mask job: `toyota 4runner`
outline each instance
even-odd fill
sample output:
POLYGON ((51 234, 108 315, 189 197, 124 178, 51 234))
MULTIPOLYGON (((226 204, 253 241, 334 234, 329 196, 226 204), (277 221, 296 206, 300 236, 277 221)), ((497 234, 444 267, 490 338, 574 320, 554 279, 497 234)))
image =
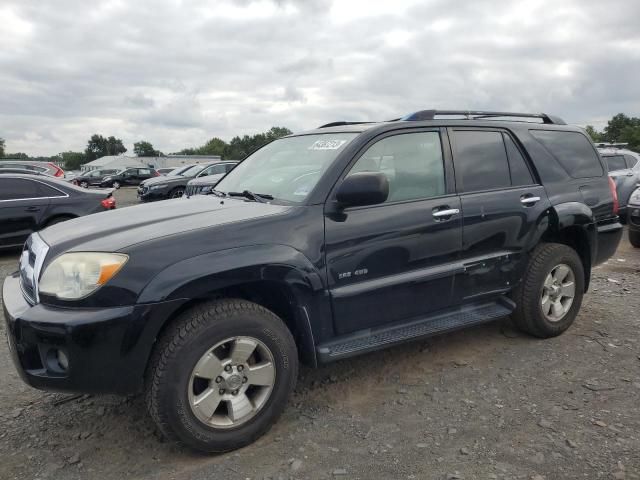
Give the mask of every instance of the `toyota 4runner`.
POLYGON ((151 416, 165 436, 206 452, 221 452, 244 446, 264 434, 282 412, 296 382, 299 361, 315 366, 408 341, 510 316, 517 327, 536 337, 553 337, 565 331, 576 318, 594 266, 612 256, 621 237, 615 188, 595 147, 582 130, 550 115, 426 110, 393 121, 377 123, 337 122, 272 142, 253 153, 226 176, 209 194, 102 213, 56 225, 31 236, 24 247, 18 271, 4 280, 3 299, 11 354, 22 379, 34 387, 61 391, 131 393, 144 391, 151 416))

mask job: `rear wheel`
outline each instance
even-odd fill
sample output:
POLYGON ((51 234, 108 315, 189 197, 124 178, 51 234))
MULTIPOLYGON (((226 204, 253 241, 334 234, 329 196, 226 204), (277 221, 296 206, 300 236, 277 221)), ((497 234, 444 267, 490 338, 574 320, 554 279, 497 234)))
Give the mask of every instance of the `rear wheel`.
POLYGON ((523 279, 513 296, 517 306, 512 316, 515 324, 522 330, 532 335, 543 338, 557 336, 566 330, 573 322, 580 308, 584 290, 584 269, 580 258, 573 249, 565 245, 549 243, 540 245, 533 251, 523 279))
POLYGON ((256 304, 242 300, 221 300, 201 305, 182 314, 163 336, 159 342, 152 358, 147 378, 146 395, 149 412, 164 435, 203 452, 220 452, 232 450, 249 444, 265 433, 281 414, 296 383, 298 366, 296 346, 290 332, 281 320, 271 312, 256 304))
POLYGON ((88 188, 88 182, 84 181, 83 181, 79 183, 82 188, 88 188))
POLYGON ((636 248, 640 248, 640 231, 635 231, 629 230, 629 240, 632 246, 636 248))
POLYGON ((113 188, 118 189, 122 186, 121 185, 120 182, 116 181, 114 181, 113 184, 113 188))

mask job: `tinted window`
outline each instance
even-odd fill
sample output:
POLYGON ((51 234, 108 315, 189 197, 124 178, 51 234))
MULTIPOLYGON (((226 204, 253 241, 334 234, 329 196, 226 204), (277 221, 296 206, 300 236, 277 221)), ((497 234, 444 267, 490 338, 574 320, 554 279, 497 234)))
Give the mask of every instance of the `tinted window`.
POLYGON ((440 136, 438 132, 425 132, 392 136, 379 141, 370 147, 354 165, 350 173, 368 171, 383 172, 389 180, 389 196, 386 202, 391 202, 434 197, 445 194, 445 179, 440 136))
POLYGON ((503 134, 509 162, 511 178, 511 182, 513 186, 531 185, 535 183, 530 171, 522 154, 511 137, 507 134, 503 134))
POLYGON ((607 156, 603 157, 606 163, 609 172, 618 170, 622 170, 627 168, 624 156, 620 155, 615 155, 611 156, 607 156))
POLYGON ((139 169, 138 172, 139 175, 151 175, 151 170, 149 169, 139 169))
POLYGON ((38 182, 39 196, 48 197, 55 197, 64 196, 66 195, 59 190, 38 182))
POLYGON ((33 198, 37 198, 42 196, 39 191, 37 183, 26 179, 0 179, 0 200, 9 200, 33 198))
POLYGON ((223 164, 217 164, 219 165, 214 165, 207 168, 198 176, 200 176, 217 175, 226 173, 226 166, 223 164))
POLYGON ((627 167, 629 168, 633 168, 638 162, 638 160, 634 157, 630 155, 625 155, 625 156, 627 163, 627 167))
POLYGON ((229 172, 237 165, 235 164, 226 164, 225 167, 225 172, 229 172))
POLYGON ((137 175, 137 170, 135 169, 130 169, 132 170, 127 170, 122 173, 123 176, 125 177, 129 177, 137 175))
POLYGON ((473 131, 455 130, 454 135, 454 160, 458 190, 464 192, 488 190, 492 189, 510 187, 511 183, 507 158, 504 142, 500 132, 484 131, 473 131))
POLYGON ((598 157, 591 143, 583 134, 576 132, 557 131, 545 130, 531 130, 530 132, 561 164, 570 176, 574 178, 585 178, 603 175, 601 164, 598 157))

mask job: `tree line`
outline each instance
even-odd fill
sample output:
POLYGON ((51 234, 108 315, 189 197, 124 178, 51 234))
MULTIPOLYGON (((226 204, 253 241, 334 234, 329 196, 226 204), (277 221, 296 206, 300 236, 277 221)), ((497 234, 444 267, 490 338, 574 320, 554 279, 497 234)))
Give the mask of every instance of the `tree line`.
POLYGON ((585 129, 594 142, 628 143, 628 148, 636 151, 640 151, 640 117, 629 117, 621 112, 610 119, 603 131, 597 131, 593 126, 587 125, 585 129))
MULTIPOLYGON (((203 145, 193 148, 186 148, 173 154, 188 155, 217 155, 224 159, 242 160, 253 151, 271 141, 292 133, 287 127, 273 127, 267 131, 253 135, 235 136, 228 142, 217 137, 213 137, 203 145)), ((5 153, 5 140, 0 137, 0 158, 24 159, 59 162, 63 164, 65 169, 72 170, 77 170, 84 164, 104 156, 113 155, 120 155, 128 152, 122 140, 113 136, 106 137, 99 134, 94 134, 90 138, 84 151, 67 151, 51 157, 30 157, 24 153, 5 153)), ((135 143, 133 151, 137 157, 148 157, 165 156, 162 152, 155 149, 151 142, 143 140, 135 143)))

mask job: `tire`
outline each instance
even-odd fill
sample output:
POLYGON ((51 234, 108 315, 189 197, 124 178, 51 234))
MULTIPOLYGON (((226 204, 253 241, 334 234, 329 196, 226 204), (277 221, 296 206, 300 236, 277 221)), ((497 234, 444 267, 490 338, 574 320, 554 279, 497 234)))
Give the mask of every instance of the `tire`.
POLYGON ((629 241, 633 247, 638 248, 640 248, 640 231, 635 231, 629 230, 629 241))
POLYGON ((45 228, 57 224, 70 220, 77 217, 69 216, 59 216, 52 219, 51 219, 45 224, 45 228))
POLYGON ((114 183, 113 181, 112 187, 116 189, 119 189, 121 186, 120 182, 116 181, 114 183))
POLYGON ((562 244, 547 243, 537 246, 532 253, 523 279, 512 295, 517 307, 512 315, 512 320, 519 329, 531 335, 541 338, 547 338, 559 335, 569 328, 575 319, 580 308, 583 296, 585 279, 583 264, 574 249, 562 244), (551 274, 553 279, 563 276, 565 266, 570 270, 564 281, 557 285, 552 282, 548 283, 549 287, 544 287, 551 274), (566 301, 568 297, 562 297, 564 291, 570 292, 571 275, 573 279, 573 298, 570 304, 566 301), (557 318, 553 318, 556 312, 556 306, 560 302, 557 318), (546 315, 542 310, 549 307, 551 301, 551 308, 546 315), (566 312, 560 315, 561 308, 566 308, 566 312))
POLYGON ((248 445, 267 432, 283 411, 296 383, 298 368, 297 349, 292 335, 280 318, 260 305, 240 299, 224 299, 203 304, 182 313, 160 338, 154 350, 146 376, 146 401, 149 412, 159 429, 169 440, 178 441, 196 450, 209 453, 225 452, 248 445), (237 342, 257 342, 261 350, 253 350, 242 373, 239 365, 232 361, 226 366, 218 363, 235 348, 226 349, 225 339, 240 338, 237 342), (250 376, 258 364, 249 365, 252 358, 260 364, 270 363, 273 376, 262 384, 272 382, 270 387, 255 386, 252 379, 239 388, 247 390, 238 392, 238 386, 236 372, 250 376), (233 402, 256 392, 262 404, 253 398, 251 406, 255 412, 239 417, 235 425, 231 411, 233 402), (218 407, 210 407, 204 402, 195 408, 193 399, 205 397, 208 391, 218 407), (210 368, 208 358, 215 358, 216 362, 209 362, 225 369, 210 368), (196 413, 206 417, 211 424, 199 419, 196 413), (199 406, 207 407, 209 411, 199 412, 199 406), (197 375, 206 375, 206 381, 197 375), (224 345, 213 350, 220 342, 224 345), (224 379, 220 375, 231 375, 224 379), (264 392, 270 388, 265 398, 264 392))
POLYGON ((185 190, 184 188, 179 187, 174 189, 169 193, 168 198, 173 199, 177 198, 181 198, 184 194, 185 190))

